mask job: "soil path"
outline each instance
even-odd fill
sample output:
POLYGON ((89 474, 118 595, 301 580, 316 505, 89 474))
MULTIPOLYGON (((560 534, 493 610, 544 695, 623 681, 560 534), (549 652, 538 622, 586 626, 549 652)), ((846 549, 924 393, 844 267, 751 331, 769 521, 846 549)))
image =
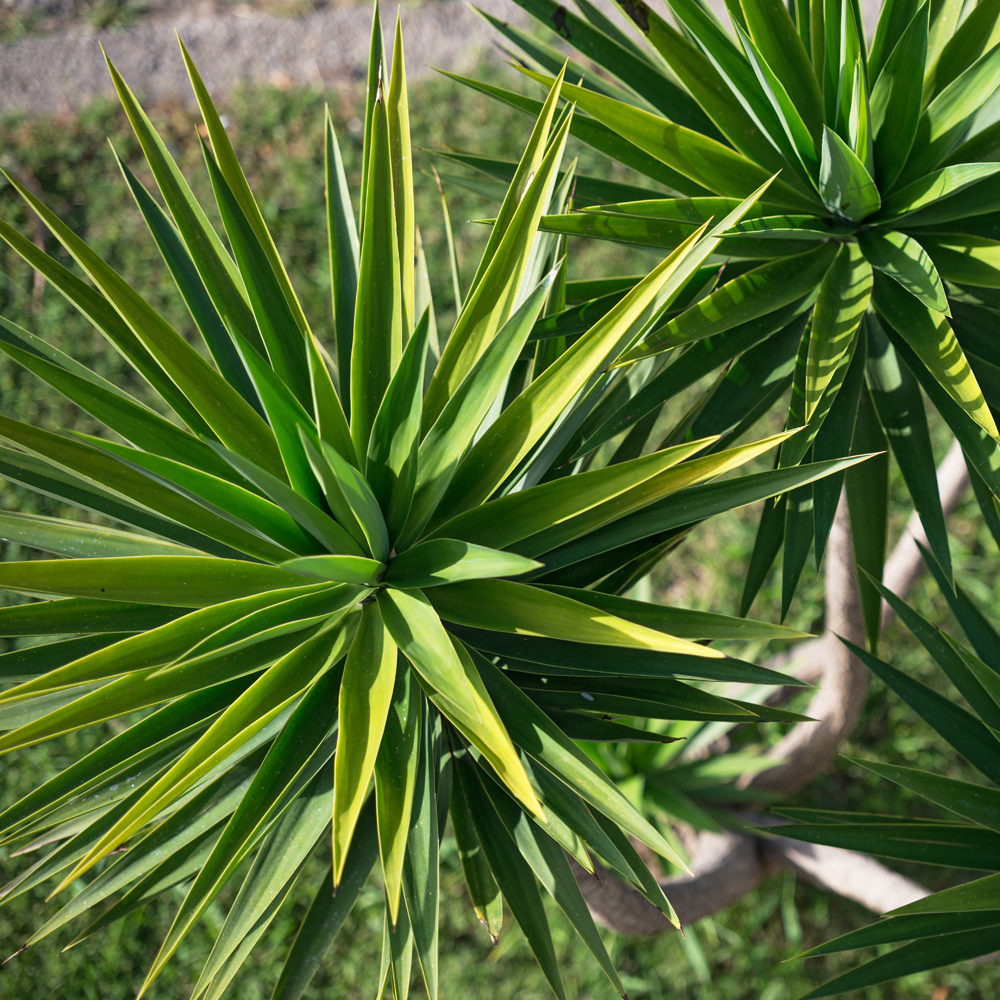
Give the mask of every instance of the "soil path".
MULTIPOLYGON (((149 101, 178 96, 189 99, 190 88, 174 35, 176 28, 213 93, 224 92, 243 80, 263 79, 279 86, 314 83, 329 87, 364 79, 371 25, 371 5, 362 2, 294 17, 276 16, 246 8, 236 13, 200 13, 191 6, 165 14, 158 12, 127 28, 100 30, 78 24, 0 46, 0 114, 19 110, 32 114, 67 111, 85 104, 99 94, 114 95, 102 53, 102 45, 127 81, 149 101)), ((429 65, 458 72, 468 68, 491 47, 491 28, 461 0, 429 0, 402 8, 408 75, 412 80, 428 72, 429 65)), ((479 6, 514 23, 525 24, 527 16, 507 0, 478 0, 479 6)), ((391 49, 396 8, 385 2, 381 12, 388 45, 391 49)))

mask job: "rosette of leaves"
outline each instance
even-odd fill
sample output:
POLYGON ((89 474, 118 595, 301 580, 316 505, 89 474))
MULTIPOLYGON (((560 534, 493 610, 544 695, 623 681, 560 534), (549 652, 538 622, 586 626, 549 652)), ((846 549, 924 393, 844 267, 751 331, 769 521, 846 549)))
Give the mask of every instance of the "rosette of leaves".
MULTIPOLYGON (((618 360, 637 367, 628 397, 605 400, 562 457, 579 461, 607 442, 647 432, 666 401, 733 361, 676 428, 675 440, 747 426, 791 390, 786 426, 808 429, 781 447, 778 468, 800 460, 891 448, 939 562, 952 574, 923 399, 924 393, 962 443, 985 515, 1000 534, 993 497, 1000 495, 1000 452, 993 410, 1000 407, 1000 358, 993 335, 1000 306, 1000 129, 993 97, 1000 79, 1000 9, 993 3, 886 0, 873 39, 865 39, 857 0, 728 0, 729 26, 698 0, 666 0, 671 23, 640 0, 619 0, 619 17, 584 0, 571 11, 554 0, 517 0, 520 6, 573 49, 561 96, 577 106, 570 134, 633 170, 637 184, 576 177, 576 210, 543 218, 543 230, 671 251, 709 218, 720 218, 772 174, 780 174, 740 222, 729 227, 703 272, 703 285, 682 308, 666 315, 618 360)), ((809 551, 822 559, 842 481, 839 477, 783 496, 765 508, 743 598, 746 612, 783 543, 783 611, 787 610, 809 551)), ((857 561, 878 579, 884 559, 888 463, 880 459, 848 475, 857 561)), ((526 77, 547 85, 566 60, 562 49, 486 14, 526 77)), ((551 329, 575 335, 582 323, 620 298, 625 282, 548 320, 551 329)), ((477 155, 441 154, 495 177, 508 177, 514 165, 477 155)), ((534 114, 539 101, 505 88, 466 80, 473 87, 534 114)), ((862 584, 869 640, 877 639, 879 604, 874 588, 862 584)))
POLYGON ((569 345, 532 342, 538 320, 564 302, 565 274, 557 243, 537 231, 541 215, 567 191, 557 180, 573 114, 559 114, 560 79, 548 93, 444 350, 440 351, 414 219, 406 89, 399 33, 390 77, 376 10, 366 107, 360 213, 357 223, 333 126, 326 122, 326 176, 335 339, 330 356, 312 331, 204 83, 183 51, 204 122, 204 159, 227 242, 216 231, 157 133, 113 65, 111 75, 163 203, 120 160, 123 174, 192 319, 191 342, 37 198, 8 176, 78 268, 71 270, 2 221, 0 235, 96 326, 149 385, 149 406, 24 329, 0 320, 0 349, 99 421, 100 435, 53 433, 0 415, 0 475, 101 517, 98 523, 8 512, 0 515, 2 536, 46 556, 0 562, 0 587, 25 599, 0 610, 0 636, 46 638, 0 656, 0 750, 9 751, 125 716, 130 722, 0 815, 3 841, 39 855, 0 895, 4 902, 43 883, 80 889, 24 946, 87 914, 79 941, 175 886, 186 890, 143 991, 235 874, 246 873, 193 993, 219 998, 314 856, 331 856, 274 992, 283 1000, 302 995, 377 861, 386 893, 385 958, 379 990, 406 997, 414 949, 430 997, 437 997, 439 841, 450 814, 473 906, 495 938, 505 898, 558 997, 564 994, 538 883, 555 898, 618 989, 622 989, 565 859, 598 856, 670 915, 673 911, 628 838, 678 862, 668 842, 572 741, 664 738, 611 717, 743 721, 768 718, 767 710, 699 689, 698 679, 774 684, 786 676, 723 655, 704 640, 787 637, 788 629, 639 603, 618 595, 650 557, 642 519, 651 513, 677 537, 702 518, 838 472, 855 458, 710 482, 777 446, 787 435, 722 449, 716 436, 574 470, 554 466, 565 439, 584 423, 594 394, 619 378, 607 366, 688 287, 727 229, 754 206, 755 195, 715 226, 704 225, 569 345))
POLYGON ((1000 931, 1000 691, 1000 633, 960 586, 954 586, 928 552, 924 554, 942 593, 965 633, 968 646, 942 631, 885 588, 880 591, 963 700, 946 697, 865 650, 853 650, 881 680, 922 717, 972 768, 966 778, 949 777, 910 767, 855 758, 848 759, 924 799, 937 819, 786 808, 774 810, 797 824, 781 827, 782 835, 810 842, 854 849, 883 857, 987 874, 887 913, 878 923, 847 934, 805 953, 805 957, 880 947, 884 953, 808 994, 809 1000, 854 990, 996 952, 1000 931))

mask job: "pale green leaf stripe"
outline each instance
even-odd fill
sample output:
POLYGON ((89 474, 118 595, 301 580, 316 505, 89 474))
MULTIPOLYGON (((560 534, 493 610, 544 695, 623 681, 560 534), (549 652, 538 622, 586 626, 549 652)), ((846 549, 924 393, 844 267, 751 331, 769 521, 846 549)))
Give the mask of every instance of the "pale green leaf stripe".
POLYGON ((669 299, 711 251, 710 245, 695 249, 707 226, 694 234, 660 264, 510 404, 469 451, 456 473, 438 508, 432 527, 483 502, 517 465, 584 385, 650 303, 660 294, 669 299))
POLYGON ((341 398, 338 394, 331 373, 332 364, 327 353, 311 333, 306 341, 309 360, 313 405, 320 436, 348 461, 357 467, 359 463, 350 434, 350 429, 341 398))
MULTIPOLYGON (((562 96, 575 102, 578 107, 648 154, 692 180, 723 196, 744 198, 769 179, 771 173, 725 145, 659 116, 570 84, 563 84, 562 96)), ((813 202, 783 182, 777 181, 770 187, 768 202, 799 210, 816 208, 813 202)), ((546 86, 551 85, 551 78, 526 70, 521 71, 546 86)))
POLYGON ((487 863, 503 894, 504 901, 516 919, 557 1000, 567 1000, 548 920, 544 912, 543 901, 532 872, 487 798, 477 768, 467 753, 456 759, 454 767, 456 789, 460 789, 487 863))
POLYGON ((198 273, 190 252, 165 211, 147 190, 120 156, 113 150, 118 165, 167 267, 214 361, 226 380, 236 388, 252 407, 260 413, 260 405, 225 325, 212 301, 201 277, 198 273))
MULTIPOLYGON (((47 691, 103 678, 109 678, 128 671, 154 667, 174 660, 225 628, 262 609, 282 604, 299 595, 323 592, 331 589, 321 585, 307 586, 300 578, 292 589, 268 590, 263 593, 230 601, 215 601, 210 605, 91 653, 42 676, 25 682, 0 694, 0 702, 37 692, 47 691)), ((53 602, 45 607, 58 606, 58 602, 53 602)))
POLYGON ((583 512, 647 481, 713 443, 717 438, 707 438, 696 442, 687 443, 601 469, 593 470, 513 493, 458 515, 436 529, 432 535, 458 538, 480 545, 502 548, 583 512))
POLYGON ((181 607, 201 608, 257 593, 302 585, 302 577, 271 566, 249 562, 208 557, 169 556, 139 556, 119 559, 36 560, 24 562, 7 562, 0 564, 0 588, 27 593, 48 594, 136 602, 181 607))
MULTIPOLYGON (((887 198, 878 217, 880 223, 895 221, 927 207, 935 212, 948 213, 948 199, 1000 171, 1000 163, 974 163, 947 166, 935 171, 897 191, 887 198)), ((923 215, 920 221, 924 222, 923 215)))
POLYGON ((430 589, 427 596, 437 612, 446 620, 470 627, 610 646, 620 646, 713 658, 723 657, 718 651, 650 629, 552 592, 509 581, 483 580, 465 582, 430 589))
POLYGON ((223 175, 231 188, 255 234, 266 254, 294 316, 304 336, 308 334, 309 327, 283 264, 237 159, 226 131, 213 104, 206 88, 184 44, 178 35, 178 40, 192 86, 205 122, 216 158, 223 175))
POLYGON ((476 289, 497 253, 504 238, 533 179, 538 173, 544 157, 549 140, 549 135, 558 107, 564 75, 560 72, 554 80, 536 118, 533 128, 506 191, 477 270, 470 285, 470 294, 476 289))
POLYGON ((414 278, 415 252, 412 159, 401 15, 398 9, 391 71, 386 99, 386 109, 392 165, 393 191, 400 270, 403 346, 413 331, 418 318, 414 306, 414 278))
POLYGON ((432 701, 485 756, 517 799, 534 815, 543 815, 542 810, 504 726, 483 686, 479 675, 461 644, 455 645, 443 626, 435 610, 420 591, 408 592, 388 589, 378 592, 377 601, 387 628, 417 672, 432 701))
MULTIPOLYGON (((237 330, 232 335, 273 430, 288 482, 295 491, 317 506, 322 505, 322 494, 300 440, 300 429, 315 439, 317 432, 312 417, 296 396, 296 392, 311 397, 311 389, 304 348, 302 358, 287 358, 287 364, 296 366, 303 373, 297 385, 284 381, 279 372, 265 361, 237 330)), ((293 335, 298 337, 298 332, 292 324, 293 335)))
POLYGON ((822 282, 810 326, 804 385, 805 397, 804 422, 808 424, 856 334, 869 302, 873 280, 871 267, 855 242, 845 242, 822 282))
MULTIPOLYGON (((353 549, 343 550, 348 554, 360 556, 371 552, 371 546, 354 510, 345 493, 345 484, 337 474, 332 463, 322 454, 323 443, 314 443, 304 427, 300 426, 298 431, 301 444, 333 515, 354 544, 353 549)), ((341 455, 336 449, 330 446, 330 452, 341 455)), ((353 443, 350 450, 353 454, 353 443)))
POLYGON ((433 714, 421 699, 424 706, 415 754, 419 759, 415 778, 410 827, 408 832, 402 872, 402 886, 404 898, 414 937, 414 942, 428 996, 432 1000, 438 999, 438 959, 440 878, 439 783, 441 772, 440 736, 443 736, 440 717, 433 714))
POLYGON ((419 740, 422 697, 418 683, 405 659, 399 656, 395 669, 395 677, 390 706, 375 763, 375 782, 380 851, 390 922, 395 926, 398 919, 404 862, 417 782, 418 762, 421 752, 419 740))
POLYGON ((505 232, 478 283, 467 297, 440 359, 424 400, 423 427, 428 430, 438 418, 447 403, 498 331, 511 315, 530 257, 539 222, 557 175, 573 116, 568 114, 551 142, 534 175, 528 183, 505 232))
POLYGON ((396 671, 396 646, 380 615, 378 604, 371 603, 364 606, 360 622, 346 661, 339 695, 339 728, 333 794, 333 880, 335 887, 342 877, 351 841, 372 777, 391 702, 396 671))
POLYGON ((267 835, 259 850, 221 929, 192 994, 192 1000, 203 995, 206 1000, 221 1000, 228 986, 259 939, 273 921, 328 826, 325 806, 328 801, 332 783, 331 768, 325 767, 290 805, 267 835))
POLYGON ((373 556, 382 561, 387 561, 391 548, 386 523, 378 503, 365 477, 333 448, 324 441, 321 445, 324 457, 334 472, 338 487, 352 515, 357 521, 373 556))
POLYGON ((37 515, 0 512, 0 537, 8 541, 61 555, 79 558, 98 557, 111 558, 144 555, 170 555, 203 556, 201 552, 172 542, 135 533, 99 527, 85 523, 37 515))
POLYGON ((833 212, 853 221, 859 222, 877 212, 881 205, 880 194, 864 164, 839 135, 828 127, 824 126, 819 182, 820 193, 826 206, 833 212))
POLYGON ((787 440, 795 431, 786 432, 718 453, 692 459, 678 466, 666 469, 655 476, 575 516, 526 538, 514 545, 515 549, 525 555, 540 557, 578 538, 644 509, 670 495, 717 477, 748 462, 787 440))
POLYGON ((133 884, 161 864, 162 859, 185 853, 183 849, 218 828, 222 820, 236 809, 251 780, 242 768, 233 767, 219 780, 210 784, 170 817, 156 827, 70 901, 30 938, 33 945, 115 892, 128 891, 133 884))
MULTIPOLYGON (((102 445, 100 449, 0 416, 0 435, 112 490, 131 501, 226 545, 230 549, 262 560, 273 561, 286 557, 284 549, 244 523, 239 523, 230 515, 207 509, 205 504, 172 488, 164 489, 153 478, 106 453, 102 445)), ((144 519, 122 517, 127 522, 143 524, 144 519)), ((165 526, 157 532, 168 536, 172 533, 165 526)), ((202 551, 212 551, 200 544, 202 551)))
POLYGON ((262 469, 250 461, 218 445, 213 445, 216 451, 239 472, 262 491, 271 501, 291 515, 293 519, 330 551, 336 553, 359 554, 360 550, 349 534, 326 513, 296 492, 285 482, 262 469))
POLYGON ((390 540, 395 541, 401 532, 410 509, 418 471, 418 454, 430 313, 426 308, 407 344, 375 418, 369 442, 365 468, 365 477, 382 511, 390 540))
MULTIPOLYGON (((252 684, 187 752, 139 798, 78 864, 56 891, 60 891, 100 860, 108 851, 131 836, 164 807, 181 796, 214 766, 247 741, 285 708, 292 699, 327 668, 343 625, 312 637, 287 654, 252 684)), ((176 946, 169 936, 149 973, 152 977, 176 946)))
POLYGON ((465 881, 476 916, 486 928, 493 944, 497 944, 503 921, 503 905, 501 893, 484 854, 469 808, 462 790, 461 781, 453 779, 451 801, 449 807, 453 831, 465 881))
POLYGON ((135 764, 158 754, 164 745, 176 747, 231 701, 235 685, 231 684, 203 690, 184 697, 147 716, 121 733, 117 734, 41 784, 18 802, 0 813, 0 829, 6 839, 15 829, 24 829, 33 821, 104 781, 105 777, 120 774, 135 764))
POLYGON ((612 983, 619 995, 626 996, 624 988, 616 972, 582 894, 561 847, 541 830, 491 781, 484 781, 484 787, 508 832, 516 843, 520 852, 544 887, 558 904, 612 983))
POLYGON ((889 191, 903 169, 915 139, 922 106, 923 72, 926 57, 930 3, 912 18, 886 61, 873 86, 870 99, 871 121, 876 178, 881 190, 889 191))
POLYGON ((11 183, 42 219, 50 230, 112 303, 132 330, 223 443, 238 453, 270 469, 283 473, 272 431, 251 406, 122 278, 19 182, 8 176, 11 183))
MULTIPOLYGON (((692 640, 703 639, 715 640, 722 639, 805 639, 810 635, 785 626, 713 613, 654 604, 600 592, 556 585, 537 585, 542 589, 584 603, 640 625, 678 637, 692 640)), ((804 683, 789 676, 785 683, 795 685, 804 683)))
POLYGON ((329 584, 303 588, 303 592, 276 603, 266 604, 230 624, 225 625, 203 639, 171 663, 167 670, 181 665, 186 668, 208 659, 254 643, 262 637, 280 630, 304 626, 317 617, 328 616, 366 598, 368 591, 354 586, 329 584))
POLYGON ((541 564, 519 555, 450 538, 435 538, 417 544, 393 559, 385 583, 401 589, 414 589, 437 586, 462 580, 515 576, 541 568, 541 564))

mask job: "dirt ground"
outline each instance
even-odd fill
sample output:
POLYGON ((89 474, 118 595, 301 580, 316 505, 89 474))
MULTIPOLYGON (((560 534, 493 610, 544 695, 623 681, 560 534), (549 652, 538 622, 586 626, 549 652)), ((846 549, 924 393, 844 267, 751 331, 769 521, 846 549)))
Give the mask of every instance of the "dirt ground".
MULTIPOLYGON (((328 87, 363 78, 367 61, 372 9, 370 3, 280 3, 275 0, 249 5, 217 0, 152 0, 131 15, 131 22, 99 27, 89 18, 95 5, 73 0, 0 0, 0 11, 21 16, 33 30, 0 46, 0 114, 18 110, 33 114, 66 111, 85 104, 99 94, 113 94, 102 52, 103 47, 130 84, 148 100, 191 94, 174 35, 176 28, 213 93, 224 92, 242 79, 265 79, 279 86, 314 83, 328 87)), ((402 5, 408 75, 416 79, 431 66, 458 71, 469 68, 491 45, 489 26, 461 0, 427 0, 402 5)), ((483 0, 480 7, 523 25, 528 18, 508 0, 483 0)), ((390 47, 397 5, 382 3, 382 18, 390 47)))

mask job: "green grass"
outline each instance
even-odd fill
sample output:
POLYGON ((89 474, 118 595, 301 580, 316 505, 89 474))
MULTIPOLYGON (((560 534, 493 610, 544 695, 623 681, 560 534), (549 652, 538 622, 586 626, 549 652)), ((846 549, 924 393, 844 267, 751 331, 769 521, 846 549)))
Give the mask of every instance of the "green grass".
MULTIPOLYGON (((803 949, 871 920, 861 908, 779 875, 737 905, 688 929, 686 940, 675 934, 644 940, 606 936, 630 996, 679 1000, 792 1000, 854 962, 853 956, 790 962, 803 949)), ((48 203, 185 332, 193 329, 113 165, 106 137, 147 181, 122 113, 101 101, 74 118, 7 121, 0 132, 0 164, 39 185, 48 203)), ((329 281, 322 221, 321 156, 322 96, 315 92, 257 88, 237 94, 227 106, 233 140, 318 335, 329 337, 329 281)), ((59 953, 80 928, 64 930, 0 968, 0 997, 114 1000, 134 996, 182 894, 177 889, 68 952, 59 953)), ((441 976, 443 997, 498 1000, 547 997, 549 993, 521 934, 510 924, 494 951, 465 898, 454 849, 445 840, 441 976)), ((655 589, 670 602, 734 614, 759 512, 754 508, 714 520, 696 531, 655 574, 655 589)), ((531 128, 528 119, 437 79, 412 87, 411 110, 415 146, 472 148, 514 158, 531 128)), ((139 379, 51 289, 38 289, 30 271, 4 247, 0 252, 0 313, 44 336, 147 400, 139 379)), ((963 764, 907 707, 874 683, 862 722, 844 752, 961 775, 963 764)), ((381 891, 370 884, 307 995, 310 999, 371 997, 376 989, 381 951, 381 891)), ((5 360, 0 360, 0 395, 5 413, 53 429, 94 430, 90 418, 5 360)), ((955 563, 961 580, 994 616, 998 612, 997 551, 969 500, 953 519, 955 563)), ((911 808, 904 792, 859 770, 837 766, 794 798, 795 803, 892 812, 911 808)), ((99 728, 5 757, 0 772, 0 807, 6 806, 103 737, 99 728)), ((997 967, 965 965, 857 994, 867 1000, 941 1000, 940 986, 950 988, 949 999, 993 996, 1000 979, 997 967)), ((299 890, 272 927, 230 991, 239 1000, 268 997, 308 895, 299 890)), ((430 176, 418 179, 417 214, 427 248, 440 330, 449 330, 453 307, 436 191, 430 176)), ((199 934, 190 936, 149 994, 151 1000, 175 1000, 190 991, 233 892, 214 903, 199 934)), ((614 992, 559 914, 553 913, 554 932, 569 997, 613 1000, 614 992)), ((180 105, 162 105, 152 115, 206 204, 211 202, 194 137, 195 117, 180 105)), ((56 910, 35 890, 0 908, 0 961, 12 953, 56 910)), ((493 206, 457 186, 447 191, 466 280, 485 240, 485 228, 464 223, 490 214, 493 206)), ((608 244, 571 247, 572 276, 634 273, 649 267, 654 258, 608 244)), ((352 185, 358 182, 360 148, 357 93, 344 93, 333 108, 352 185)), ((904 630, 893 627, 881 655, 941 690, 948 690, 904 630)), ((73 510, 0 482, 0 507, 74 516, 73 510)), ((788 621, 798 627, 818 629, 819 586, 810 570, 788 621)), ((946 605, 925 580, 913 596, 919 610, 954 630, 946 605)), ((35 235, 19 200, 10 188, 0 188, 0 217, 35 235)), ((752 611, 755 617, 777 620, 781 584, 774 573, 752 611)), ((911 865, 904 870, 936 889, 970 876, 911 865)), ((896 535, 905 521, 907 506, 901 483, 894 482, 892 516, 896 535)), ((611 174, 612 164, 585 150, 577 150, 587 171, 611 174)), ((26 860, 0 856, 0 876, 6 881, 25 869, 26 860)), ((22 558, 18 546, 6 545, 0 559, 22 558)), ((429 172, 431 157, 417 153, 416 170, 429 172)), ((773 741, 782 731, 777 725, 760 734, 773 741)), ((326 861, 316 860, 310 886, 326 861)))

